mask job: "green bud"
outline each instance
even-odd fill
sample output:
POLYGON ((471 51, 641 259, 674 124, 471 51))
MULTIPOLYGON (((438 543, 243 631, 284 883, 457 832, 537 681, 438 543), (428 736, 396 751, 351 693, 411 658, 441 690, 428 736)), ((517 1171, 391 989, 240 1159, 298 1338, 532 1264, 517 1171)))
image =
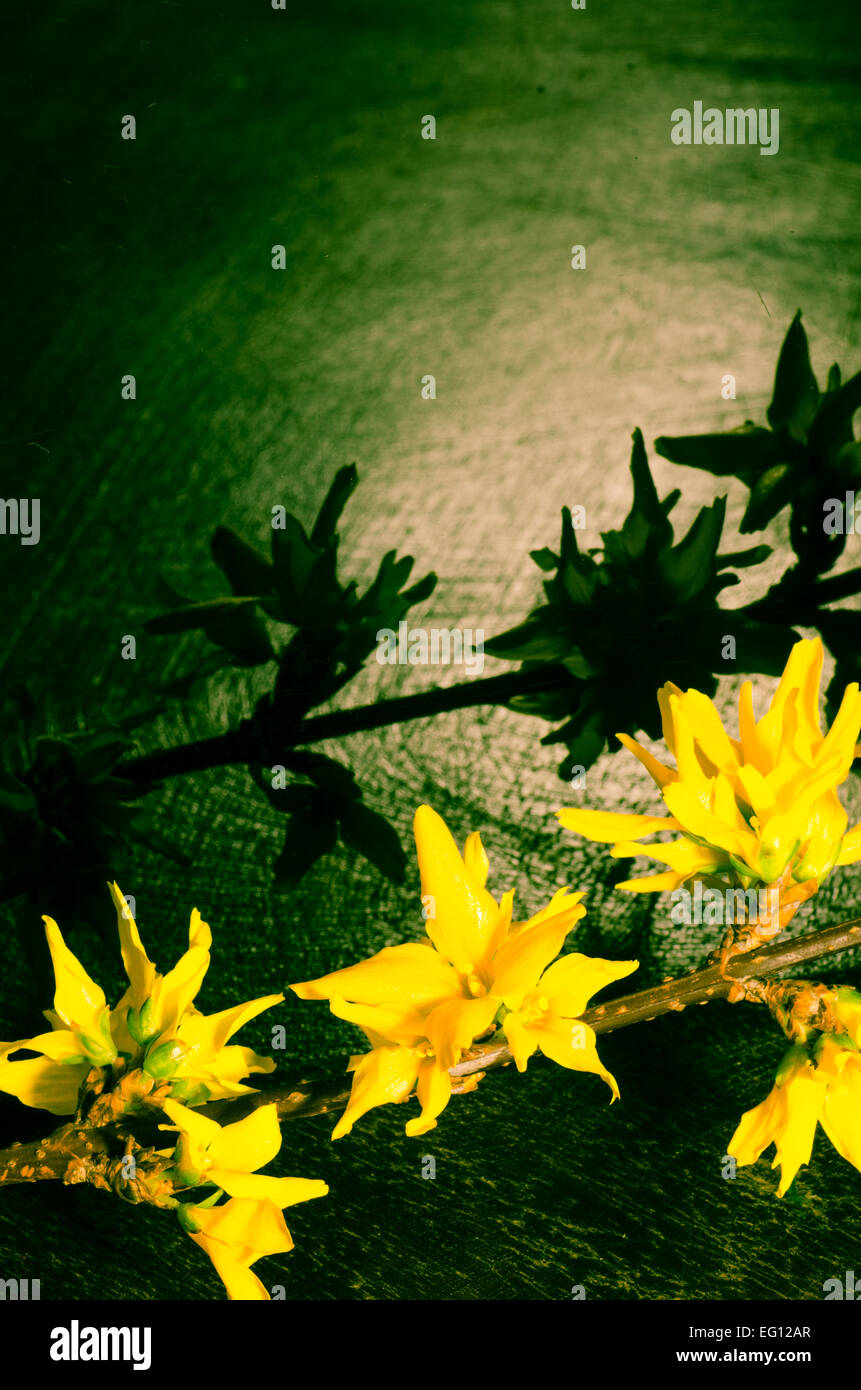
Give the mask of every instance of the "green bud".
POLYGON ((134 1041, 143 1047, 153 1039, 159 1033, 158 1024, 155 1018, 154 1000, 150 997, 145 1000, 139 1011, 132 1008, 129 1009, 127 1017, 127 1028, 134 1041))
POLYGON ((99 1022, 100 1033, 97 1038, 81 1033, 76 1034, 82 1044, 89 1059, 95 1066, 105 1066, 111 1064, 117 1059, 118 1053, 110 1031, 110 1011, 106 1007, 102 1012, 99 1022))
POLYGON ((143 1062, 143 1070, 156 1079, 167 1079, 171 1077, 187 1055, 189 1050, 186 1045, 176 1039, 167 1041, 149 1049, 143 1062))
POLYGON ((190 1080, 179 1079, 172 1082, 170 1088, 170 1097, 190 1107, 205 1104, 210 1098, 209 1089, 203 1083, 190 1080))

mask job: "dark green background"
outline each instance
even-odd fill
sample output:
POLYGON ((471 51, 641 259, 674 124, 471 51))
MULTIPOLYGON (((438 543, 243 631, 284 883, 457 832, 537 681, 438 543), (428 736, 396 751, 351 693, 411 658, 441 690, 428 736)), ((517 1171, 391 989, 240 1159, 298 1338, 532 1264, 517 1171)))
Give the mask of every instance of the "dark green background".
MULTIPOLYGON (((40 496, 43 538, 32 548, 2 537, 2 683, 28 680, 51 729, 85 728, 100 713, 116 714, 205 649, 201 640, 145 638, 141 624, 156 608, 155 571, 200 598, 218 592, 206 542, 223 520, 263 547, 275 503, 311 517, 336 466, 357 460, 363 482, 345 517, 345 572, 367 581, 382 550, 397 544, 442 578, 425 620, 498 631, 523 613, 538 591, 528 549, 555 541, 560 505, 585 505, 591 544, 628 509, 628 439, 728 426, 765 411, 778 344, 795 309, 802 306, 820 381, 832 359, 858 368, 857 15, 804 0, 657 3, 490 0, 304 5, 57 2, 13 22, 2 102, 16 151, 4 181, 9 212, 4 314, 11 389, 3 425, 2 496, 40 496), (780 152, 671 146, 669 112, 694 103, 780 108, 780 152), (587 245, 587 271, 569 269, 571 244, 587 245), (137 401, 120 400, 120 376, 136 374, 137 401), (136 663, 119 659, 124 634, 138 635, 136 663), (737 375, 738 401, 720 399, 723 374, 737 375), (137 116, 137 141, 119 139, 123 114, 137 116), (419 398, 423 374, 437 376, 438 400, 419 398), (269 268, 273 244, 286 245, 287 271, 269 268), (425 113, 439 122, 436 142, 419 139, 425 113)), ((334 1147, 327 1117, 289 1126, 278 1171, 327 1178, 332 1195, 287 1214, 298 1249, 257 1269, 292 1298, 565 1298, 581 1283, 589 1299, 822 1297, 822 1281, 857 1266, 861 1179, 819 1136, 813 1162, 781 1204, 766 1161, 724 1182, 719 1162, 740 1113, 767 1093, 782 1041, 761 1012, 715 1005, 604 1039, 600 1049, 623 1089, 611 1110, 602 1083, 535 1061, 526 1077, 494 1073, 420 1141, 404 1139, 405 1109, 379 1109, 334 1147), (436 1181, 421 1179, 422 1155, 437 1158, 436 1181)), ((209 1011, 345 964, 422 931, 416 872, 401 891, 342 849, 285 899, 271 893, 269 870, 282 828, 241 770, 225 769, 168 785, 158 799, 161 829, 193 858, 188 873, 143 851, 121 871, 151 953, 164 969, 174 962, 195 904, 214 928, 215 960, 200 1003, 209 1011)), ((562 882, 589 889, 590 915, 572 945, 613 956, 640 955, 643 984, 695 963, 717 936, 672 928, 665 904, 613 895, 609 859, 557 829, 550 813, 567 799, 538 721, 481 709, 352 738, 345 747, 372 804, 392 815, 407 841, 415 805, 431 801, 460 838, 480 827, 491 857, 494 892, 517 886, 520 916, 536 910, 562 882)), ((164 1215, 129 1210, 103 1194, 44 1185, 0 1197, 0 1277, 41 1278, 43 1298, 213 1298, 221 1289, 206 1260, 164 1215)), ((146 733, 146 747, 216 731, 252 705, 260 677, 219 678, 192 707, 173 706, 146 733)), ((355 1032, 293 996, 271 1016, 289 1029, 288 1070, 339 1071, 355 1032)), ((25 908, 5 910, 0 1036, 38 1030, 15 932, 25 908)), ((649 781, 620 753, 590 772, 585 804, 640 810, 654 805, 649 781)), ((432 681, 434 673, 373 668, 348 696, 355 701, 432 681)), ((827 884, 806 927, 851 915, 856 869, 827 884)), ((710 496, 711 479, 657 462, 660 484, 685 480, 682 523, 710 496)), ((116 991, 120 974, 91 937, 74 938, 84 960, 116 991)), ((0 1106, 0 1140, 39 1133, 40 1118, 0 1106)), ((785 521, 774 529, 773 578, 786 556, 785 521)), ((242 1036, 265 1050, 270 1034, 263 1020, 242 1036)), ((729 519, 738 522, 745 491, 731 484, 729 519)))

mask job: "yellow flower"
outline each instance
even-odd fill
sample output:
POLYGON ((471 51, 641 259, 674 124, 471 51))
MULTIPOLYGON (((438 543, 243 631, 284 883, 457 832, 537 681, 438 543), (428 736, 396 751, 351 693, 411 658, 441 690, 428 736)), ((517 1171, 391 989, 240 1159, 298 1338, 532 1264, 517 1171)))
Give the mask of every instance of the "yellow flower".
POLYGON ((777 1151, 771 1167, 781 1167, 781 1177, 777 1195, 783 1197, 801 1167, 810 1161, 817 1123, 821 1124, 836 1150, 855 1167, 861 1171, 861 1054, 840 1035, 826 1034, 819 1040, 812 1058, 804 1044, 795 1044, 786 1054, 776 1077, 775 1084, 767 1099, 744 1114, 726 1150, 742 1166, 754 1163, 772 1142, 777 1151))
MULTIPOLYGON (((668 866, 665 872, 627 881, 617 886, 633 892, 673 890, 694 877, 723 877, 732 884, 773 883, 789 874, 796 884, 817 884, 835 867, 861 859, 861 825, 846 833, 847 817, 835 790, 848 776, 861 730, 861 694, 856 683, 849 684, 831 729, 822 736, 817 701, 824 653, 820 639, 796 643, 767 712, 756 722, 750 681, 743 685, 739 702, 739 739, 728 736, 713 702, 696 690, 683 692, 671 683, 658 692, 665 742, 677 765, 668 767, 624 733, 619 740, 642 762, 659 787, 670 816, 631 815, 567 808, 556 813, 563 826, 593 840, 613 844, 613 857, 646 855, 668 866), (644 847, 636 842, 660 831, 680 832, 679 839, 644 847)), ((785 903, 798 891, 790 888, 785 903)))
POLYGON ((273 1202, 231 1198, 228 1202, 213 1207, 195 1204, 187 1204, 177 1208, 181 1223, 196 1244, 206 1252, 227 1290, 228 1300, 270 1300, 270 1293, 249 1267, 262 1257, 287 1252, 293 1249, 293 1241, 280 1209, 273 1202))
POLYGON ((195 909, 191 917, 188 949, 168 975, 160 976, 146 954, 135 923, 116 883, 109 886, 117 910, 120 947, 130 985, 117 1007, 109 1011, 102 989, 92 980, 65 943, 57 923, 48 917, 43 918, 54 968, 56 987, 53 1010, 44 1012, 54 1031, 0 1045, 0 1090, 17 1096, 24 1104, 63 1116, 75 1113, 80 1086, 92 1066, 107 1066, 118 1062, 121 1056, 159 1080, 169 1080, 173 1096, 197 1103, 252 1091, 239 1079, 256 1072, 272 1072, 276 1063, 246 1048, 226 1043, 243 1024, 284 998, 275 993, 207 1017, 191 1004, 209 967, 211 931, 195 909), (34 1059, 8 1060, 21 1049, 42 1054, 34 1059))
POLYGON ((614 1077, 603 1066, 598 1056, 595 1031, 579 1020, 592 994, 611 982, 631 974, 639 965, 634 961, 613 962, 572 953, 559 960, 545 971, 535 987, 523 996, 522 1002, 503 1019, 503 1028, 518 1070, 525 1071, 528 1059, 537 1047, 548 1058, 569 1069, 593 1072, 601 1076, 610 1088, 614 1100, 619 1098, 619 1090, 614 1077))
POLYGON ((223 1127, 205 1116, 169 1099, 163 1108, 171 1120, 179 1134, 174 1153, 173 1178, 183 1187, 214 1185, 219 1190, 203 1203, 181 1204, 176 1210, 182 1225, 210 1257, 232 1300, 269 1300, 269 1293, 249 1268, 259 1257, 291 1251, 293 1243, 280 1209, 328 1194, 328 1185, 322 1181, 261 1175, 257 1172, 279 1152, 282 1138, 275 1104, 260 1106, 244 1119, 223 1127), (224 1192, 231 1198, 225 1204, 213 1205, 224 1192))
MULTIPOLYGON (((571 928, 585 914, 579 895, 558 891, 546 908, 524 923, 512 923, 513 892, 506 893, 498 904, 485 887, 489 864, 477 832, 469 836, 462 857, 444 822, 429 806, 421 806, 415 816, 415 831, 423 901, 430 908, 426 928, 430 942, 387 947, 368 960, 318 979, 290 986, 301 999, 328 999, 333 1014, 358 1024, 372 1043, 372 1052, 350 1059, 354 1077, 349 1103, 332 1136, 336 1139, 348 1133, 357 1119, 376 1105, 406 1100, 416 1089, 422 1113, 407 1123, 406 1134, 414 1137, 433 1128, 451 1093, 450 1069, 477 1037, 490 1031, 499 1013, 522 1008, 548 965, 557 957, 571 928)), ((565 1065, 598 1071, 600 1065, 586 1047, 576 1063, 566 1054, 565 1065)), ((627 962, 617 975, 605 974, 604 983, 636 967, 627 962)), ((587 962, 585 980, 592 965, 614 967, 607 962, 587 962)))
POLYGON ((231 1196, 245 1199, 270 1201, 280 1208, 327 1194, 328 1188, 324 1182, 299 1178, 280 1178, 257 1174, 257 1170, 272 1160, 280 1150, 282 1139, 275 1103, 259 1106, 243 1119, 224 1127, 197 1111, 168 1099, 164 1107, 165 1114, 173 1121, 173 1126, 161 1126, 162 1130, 176 1127, 179 1133, 175 1151, 174 1170, 183 1186, 215 1185, 231 1196))

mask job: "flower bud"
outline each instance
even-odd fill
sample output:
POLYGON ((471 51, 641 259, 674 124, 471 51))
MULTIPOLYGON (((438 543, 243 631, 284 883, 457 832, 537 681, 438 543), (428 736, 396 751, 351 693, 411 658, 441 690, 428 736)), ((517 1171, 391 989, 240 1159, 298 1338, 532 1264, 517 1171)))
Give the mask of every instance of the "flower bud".
POLYGON ((143 1069, 150 1076, 158 1080, 168 1079, 174 1075, 178 1067, 188 1054, 189 1050, 187 1046, 177 1039, 167 1041, 149 1049, 144 1060, 143 1069))

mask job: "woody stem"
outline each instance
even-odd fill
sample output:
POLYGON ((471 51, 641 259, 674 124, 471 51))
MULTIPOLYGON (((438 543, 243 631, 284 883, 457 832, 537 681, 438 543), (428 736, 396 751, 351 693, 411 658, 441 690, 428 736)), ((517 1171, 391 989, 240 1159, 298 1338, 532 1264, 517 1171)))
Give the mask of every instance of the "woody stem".
MULTIPOLYGON (((771 944, 729 960, 723 967, 715 963, 654 987, 629 994, 589 1009, 581 1017, 596 1033, 613 1031, 727 996, 734 981, 777 975, 806 962, 861 945, 861 917, 809 935, 771 944)), ((163 1143, 155 1118, 127 1116, 118 1123, 97 1128, 78 1123, 65 1124, 45 1139, 0 1150, 0 1185, 51 1179, 85 1181, 86 1162, 96 1154, 120 1155, 129 1133, 141 1144, 163 1143)), ((235 1122, 261 1105, 276 1103, 280 1121, 341 1110, 351 1093, 346 1075, 324 1080, 277 1085, 241 1098, 217 1101, 201 1108, 201 1112, 223 1124, 235 1122)), ((465 1077, 511 1062, 512 1056, 507 1044, 493 1041, 471 1046, 450 1071, 456 1090, 465 1077)))

